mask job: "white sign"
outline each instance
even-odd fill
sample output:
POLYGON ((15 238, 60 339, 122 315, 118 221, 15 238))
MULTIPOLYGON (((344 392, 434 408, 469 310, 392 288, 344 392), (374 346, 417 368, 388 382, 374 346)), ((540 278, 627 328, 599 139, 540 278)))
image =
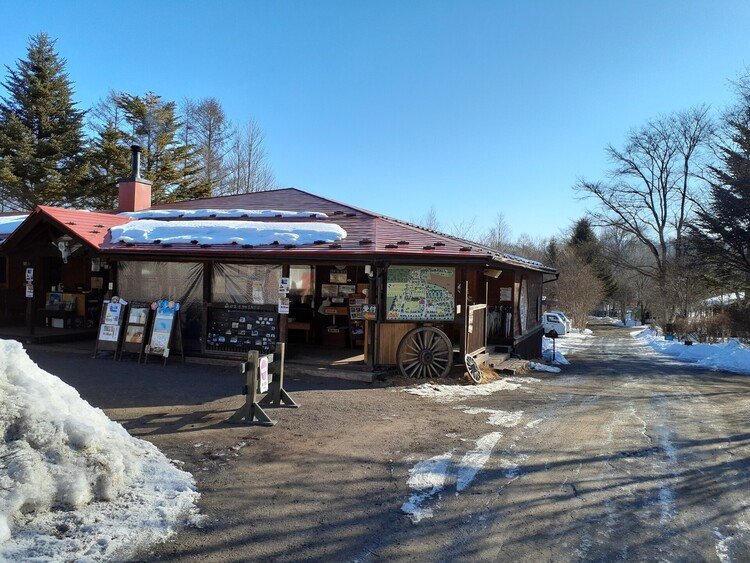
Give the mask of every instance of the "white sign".
POLYGON ((278 303, 278 313, 281 314, 289 314, 290 310, 290 300, 287 298, 279 298, 278 303))
POLYGON ((26 282, 31 282, 33 281, 34 273, 34 268, 32 267, 27 267, 25 273, 25 278, 26 282))
POLYGON ((119 338, 119 332, 120 328, 119 325, 112 325, 102 324, 100 327, 99 340, 106 341, 117 342, 119 338))
POLYGON ((280 278, 279 289, 279 294, 281 294, 285 295, 289 293, 290 289, 290 278, 288 277, 282 277, 280 278))
POLYGON ((260 377, 260 393, 266 393, 269 387, 268 368, 268 359, 266 356, 262 356, 259 361, 260 377))
POLYGON ((500 289, 500 301, 511 301, 512 299, 512 288, 510 287, 503 287, 501 288, 500 289))
POLYGON ((28 298, 33 298, 34 294, 34 290, 33 285, 32 283, 27 283, 26 285, 25 292, 25 296, 28 298))

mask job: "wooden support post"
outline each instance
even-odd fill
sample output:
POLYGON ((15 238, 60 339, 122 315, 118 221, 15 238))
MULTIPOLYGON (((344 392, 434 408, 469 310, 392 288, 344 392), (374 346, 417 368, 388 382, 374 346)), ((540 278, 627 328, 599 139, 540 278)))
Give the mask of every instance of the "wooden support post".
POLYGON ((244 405, 238 409, 227 421, 230 423, 239 423, 266 426, 272 426, 276 424, 276 421, 271 420, 256 400, 259 393, 259 355, 258 351, 253 350, 248 352, 248 361, 243 363, 241 367, 246 376, 246 384, 245 388, 246 400, 244 405))
POLYGON ((271 365, 275 366, 272 380, 269 385, 269 392, 259 403, 260 405, 277 408, 281 407, 292 408, 299 408, 299 406, 289 395, 284 388, 285 345, 285 342, 278 342, 276 346, 276 353, 277 357, 271 365))

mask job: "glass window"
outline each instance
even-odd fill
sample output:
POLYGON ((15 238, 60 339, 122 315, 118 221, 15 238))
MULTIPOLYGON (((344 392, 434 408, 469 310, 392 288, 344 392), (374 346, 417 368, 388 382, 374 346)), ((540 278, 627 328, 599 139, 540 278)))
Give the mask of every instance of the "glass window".
POLYGON ((290 266, 290 289, 289 296, 296 297, 302 302, 308 299, 314 294, 315 288, 315 266, 293 266, 290 266))
POLYGON ((213 269, 211 301, 216 302, 263 305, 268 304, 277 304, 279 296, 278 292, 281 275, 281 266, 274 265, 235 264, 215 263, 213 269))

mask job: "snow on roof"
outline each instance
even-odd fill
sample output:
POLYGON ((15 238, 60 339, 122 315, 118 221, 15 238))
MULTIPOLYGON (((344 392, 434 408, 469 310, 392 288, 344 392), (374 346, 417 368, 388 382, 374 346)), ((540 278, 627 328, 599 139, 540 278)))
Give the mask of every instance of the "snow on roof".
POLYGON ((508 253, 501 253, 502 256, 507 259, 513 261, 520 263, 525 264, 536 267, 544 268, 545 266, 541 262, 516 255, 508 253))
POLYGON ((0 216, 0 238, 5 238, 9 235, 28 217, 27 213, 22 215, 12 215, 0 216))
POLYGON ((275 243, 301 245, 313 243, 317 241, 334 242, 345 238, 347 233, 340 225, 329 223, 297 222, 273 222, 228 220, 224 221, 207 221, 203 220, 187 221, 166 221, 143 219, 110 228, 112 242, 141 243, 189 243, 195 241, 199 244, 232 244, 265 245, 275 243))
POLYGON ((222 218, 314 218, 323 219, 328 217, 325 213, 310 211, 291 211, 267 209, 254 210, 248 209, 208 209, 152 209, 134 212, 123 212, 118 215, 136 219, 159 219, 182 218, 207 218, 211 217, 222 218))
POLYGON ((70 561, 129 560, 138 550, 165 539, 186 521, 198 515, 195 502, 199 498, 192 475, 177 468, 151 443, 131 436, 121 425, 109 419, 104 412, 83 400, 75 389, 36 365, 18 342, 0 339, 0 434, 6 436, 0 447, 0 561, 70 561))

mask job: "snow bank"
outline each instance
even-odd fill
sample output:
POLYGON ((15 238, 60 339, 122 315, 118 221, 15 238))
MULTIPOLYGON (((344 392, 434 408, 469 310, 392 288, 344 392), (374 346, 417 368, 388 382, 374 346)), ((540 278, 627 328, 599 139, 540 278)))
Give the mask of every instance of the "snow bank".
POLYGON ((553 345, 553 340, 547 337, 543 337, 542 346, 542 358, 546 361, 550 362, 553 364, 566 365, 570 364, 563 353, 559 344, 559 340, 553 345))
POLYGON ((644 342, 657 352, 668 355, 682 361, 694 363, 701 366, 716 370, 722 370, 742 374, 750 374, 750 347, 746 346, 735 340, 724 343, 709 344, 705 343, 696 343, 691 346, 686 346, 682 341, 668 341, 650 329, 631 333, 634 337, 644 342))
POLYGON ((27 217, 27 215, 9 215, 7 216, 0 216, 0 238, 5 238, 15 230, 27 217))
POLYGON ((0 432, 6 438, 0 445, 0 560, 123 560, 148 544, 166 539, 175 529, 198 516, 194 502, 199 498, 191 475, 176 468, 153 444, 130 436, 123 427, 83 400, 74 389, 32 362, 18 342, 0 340, 0 432))
POLYGON ((151 243, 158 241, 165 243, 189 243, 196 240, 198 244, 239 244, 264 245, 273 243, 303 245, 318 241, 333 242, 346 238, 346 232, 340 225, 329 223, 291 222, 233 221, 232 220, 218 221, 197 220, 193 221, 164 221, 143 219, 110 228, 112 242, 151 243))
POLYGON ((520 378, 508 377, 485 384, 477 385, 449 385, 426 383, 418 386, 402 389, 408 393, 434 399, 438 402, 443 403, 455 402, 468 397, 487 396, 501 390, 512 390, 520 388, 522 382, 538 382, 540 380, 529 377, 520 378))
POLYGON ((553 373, 557 373, 561 372, 561 369, 557 367, 539 363, 535 362, 529 362, 529 365, 532 370, 536 371, 553 373))
POLYGON ((134 212, 125 212, 119 213, 119 215, 136 219, 159 219, 182 218, 272 218, 278 217, 283 218, 325 218, 329 217, 325 213, 309 211, 259 210, 239 209, 209 209, 152 209, 134 212))
POLYGON ((570 364, 566 357, 568 355, 582 350, 589 347, 593 343, 596 338, 588 328, 581 331, 568 333, 556 339, 556 352, 553 358, 553 346, 552 339, 543 336, 542 349, 542 359, 553 364, 566 365, 570 364))

